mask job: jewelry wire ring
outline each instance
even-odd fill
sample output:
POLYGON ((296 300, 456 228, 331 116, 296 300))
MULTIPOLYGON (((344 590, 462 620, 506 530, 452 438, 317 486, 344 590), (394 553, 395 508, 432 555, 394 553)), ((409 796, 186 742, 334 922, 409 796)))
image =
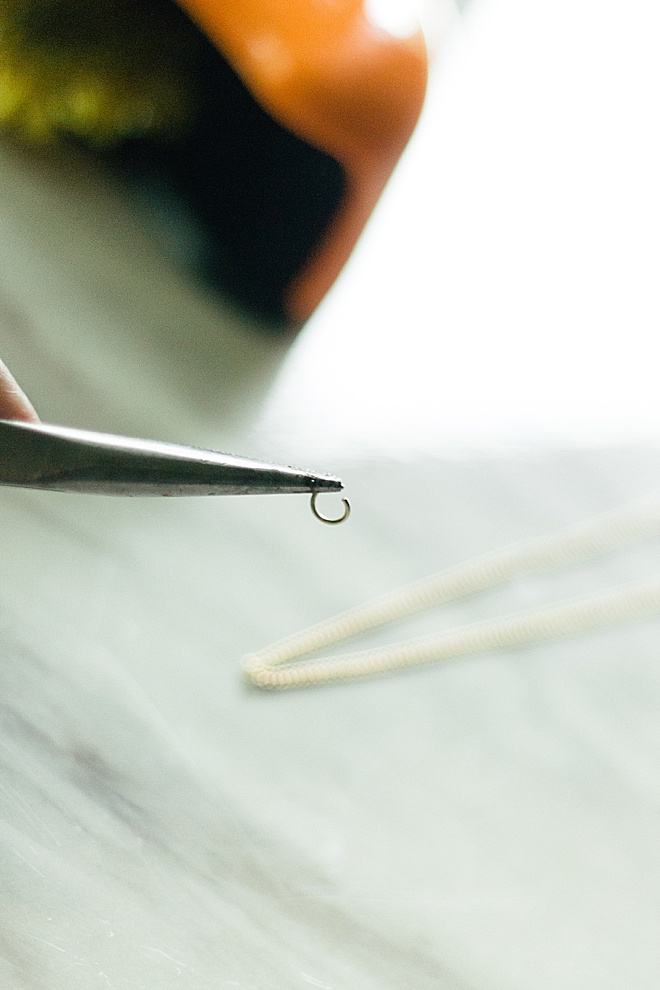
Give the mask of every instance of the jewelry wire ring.
POLYGON ((344 509, 343 514, 337 518, 328 518, 322 515, 318 510, 316 506, 316 502, 319 492, 314 490, 311 495, 311 499, 310 503, 312 512, 317 519, 322 522, 330 525, 334 525, 342 523, 348 519, 351 511, 351 507, 349 502, 346 498, 342 498, 344 509))

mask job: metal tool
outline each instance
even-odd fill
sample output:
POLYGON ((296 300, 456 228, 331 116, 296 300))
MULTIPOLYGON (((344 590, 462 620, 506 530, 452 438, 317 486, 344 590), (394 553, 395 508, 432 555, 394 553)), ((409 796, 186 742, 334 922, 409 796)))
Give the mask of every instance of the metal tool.
POLYGON ((340 479, 199 448, 37 423, 0 420, 0 485, 56 491, 127 496, 184 496, 338 492, 344 488, 340 479))

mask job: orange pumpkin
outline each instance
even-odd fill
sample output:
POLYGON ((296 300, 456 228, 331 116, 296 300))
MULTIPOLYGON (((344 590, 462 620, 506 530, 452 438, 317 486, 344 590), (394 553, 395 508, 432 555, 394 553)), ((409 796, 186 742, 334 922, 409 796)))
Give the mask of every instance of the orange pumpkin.
POLYGON ((404 38, 394 37, 372 21, 362 0, 177 0, 228 61, 252 95, 275 121, 299 138, 335 159, 343 169, 346 183, 341 203, 324 235, 284 291, 283 310, 290 320, 299 325, 308 318, 339 274, 373 208, 417 121, 426 89, 427 55, 421 31, 404 38))

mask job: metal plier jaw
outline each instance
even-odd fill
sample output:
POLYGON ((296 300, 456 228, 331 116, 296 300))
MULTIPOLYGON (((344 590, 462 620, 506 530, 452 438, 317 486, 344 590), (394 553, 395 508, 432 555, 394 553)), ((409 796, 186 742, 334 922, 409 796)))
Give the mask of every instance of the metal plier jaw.
POLYGON ((0 485, 64 492, 126 496, 191 496, 339 492, 344 485, 338 478, 195 447, 134 438, 39 423, 0 420, 0 485))

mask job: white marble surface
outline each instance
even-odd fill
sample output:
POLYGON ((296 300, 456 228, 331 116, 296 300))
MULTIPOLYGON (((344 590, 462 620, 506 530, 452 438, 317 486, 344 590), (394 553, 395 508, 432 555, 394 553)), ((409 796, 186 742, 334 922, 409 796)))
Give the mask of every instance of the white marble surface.
MULTIPOLYGON (((625 433, 608 434, 604 390, 583 379, 583 407, 600 409, 599 446, 571 445, 561 415, 553 438, 549 406, 536 422, 534 391, 528 384, 496 403, 496 389, 465 430, 435 405, 428 377, 387 380, 391 333, 379 344, 365 320, 366 302, 351 310, 360 283, 370 289, 374 318, 410 299, 409 245, 393 229, 389 249, 407 275, 372 292, 383 251, 371 262, 365 248, 295 348, 260 337, 176 271, 126 197, 79 161, 34 160, 6 148, 0 154, 0 350, 46 419, 262 454, 290 452, 345 478, 355 509, 350 523, 335 530, 315 523, 303 497, 127 501, 3 490, 0 568, 0 984, 10 990, 166 990, 234 987, 243 990, 621 990, 655 990, 660 980, 660 710, 659 623, 650 621, 574 640, 373 681, 279 696, 246 690, 237 674, 240 655, 369 596, 484 550, 570 522, 658 487, 660 435, 647 392, 649 360, 638 360, 639 378, 613 377, 610 390, 631 410, 625 433), (340 361, 328 328, 334 318, 338 333, 363 342, 340 361), (354 381, 380 412, 362 431, 354 381), (413 412, 387 449, 390 406, 413 412)), ((528 579, 409 624, 408 634, 632 579, 658 569, 658 543, 565 574, 528 579)), ((421 369, 440 357, 457 310, 444 307, 441 272, 425 284, 426 331, 407 327, 399 346, 407 370, 413 340, 421 369)), ((386 210, 401 212, 406 186, 396 185, 376 221, 384 238, 386 210)), ((595 420, 570 403, 576 438, 584 441, 595 420)), ((495 0, 481 10, 508 20, 516 6, 495 0)), ((461 42, 469 53, 482 29, 477 18, 461 42)), ((472 276, 476 287, 491 277, 483 257, 472 276)), ((485 332, 476 310, 470 323, 475 341, 485 332)))

